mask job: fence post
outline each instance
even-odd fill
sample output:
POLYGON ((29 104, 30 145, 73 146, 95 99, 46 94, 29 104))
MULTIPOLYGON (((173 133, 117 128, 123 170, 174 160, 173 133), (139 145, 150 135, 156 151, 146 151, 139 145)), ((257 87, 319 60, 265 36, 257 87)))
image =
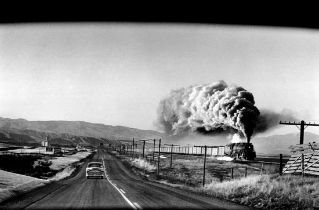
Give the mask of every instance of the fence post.
POLYGON ((302 152, 301 159, 302 172, 302 176, 304 176, 304 155, 302 152))
POLYGON ((134 137, 133 139, 132 152, 132 158, 134 158, 134 137))
POLYGON ((245 168, 245 177, 247 177, 247 165, 245 168))
POLYGON ((158 158, 157 172, 157 175, 159 175, 160 169, 160 157, 161 143, 161 139, 159 139, 159 145, 158 158))
POLYGON ((260 174, 263 174, 263 162, 261 165, 261 169, 260 174))
POLYGON ((145 145, 145 139, 143 142, 143 152, 142 155, 144 159, 144 155, 145 145))
POLYGON ((280 177, 282 175, 283 163, 283 158, 281 153, 280 155, 280 160, 279 171, 280 177))
POLYGON ((154 138, 154 142, 153 153, 153 161, 155 161, 155 140, 154 138))
POLYGON ((172 155, 173 147, 173 143, 171 146, 171 151, 170 164, 170 170, 172 167, 172 155))
POLYGON ((231 179, 233 179, 233 166, 231 169, 231 179))
POLYGON ((205 185, 205 176, 206 162, 206 157, 207 147, 205 144, 205 148, 204 161, 203 175, 203 188, 205 185))

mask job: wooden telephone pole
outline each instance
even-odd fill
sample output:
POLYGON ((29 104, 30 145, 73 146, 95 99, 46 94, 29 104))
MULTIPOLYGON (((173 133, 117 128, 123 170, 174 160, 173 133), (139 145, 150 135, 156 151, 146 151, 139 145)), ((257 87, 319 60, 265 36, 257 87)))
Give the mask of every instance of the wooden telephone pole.
POLYGON ((284 122, 280 121, 279 124, 290 125, 296 125, 297 127, 300 131, 300 144, 303 144, 304 140, 304 129, 309 126, 319 126, 319 124, 311 123, 305 123, 305 121, 304 122, 302 119, 300 123, 296 122, 298 123, 294 122, 286 122, 286 121, 284 122), (301 127, 298 127, 299 126, 301 127))
POLYGON ((120 142, 120 149, 121 147, 120 151, 122 152, 123 149, 124 154, 127 154, 129 151, 128 152, 129 148, 129 142, 132 140, 116 140, 120 142), (124 150, 123 148, 124 145, 124 150), (122 143, 123 142, 125 143, 122 143))
POLYGON ((156 143, 156 139, 153 139, 154 143, 153 148, 153 161, 155 161, 155 151, 156 143))
POLYGON ((157 175, 159 175, 160 171, 160 158, 161 144, 161 139, 159 139, 159 143, 158 154, 158 158, 157 171, 157 175))
MULTIPOLYGON (((154 139, 148 139, 144 140, 138 140, 143 142, 143 149, 142 156, 144 159, 145 153, 145 142, 148 141, 152 140, 154 139)), ((155 141, 154 140, 154 145, 155 145, 155 141)))
POLYGON ((132 158, 134 158, 134 149, 137 144, 134 143, 134 139, 133 137, 132 150, 132 158))

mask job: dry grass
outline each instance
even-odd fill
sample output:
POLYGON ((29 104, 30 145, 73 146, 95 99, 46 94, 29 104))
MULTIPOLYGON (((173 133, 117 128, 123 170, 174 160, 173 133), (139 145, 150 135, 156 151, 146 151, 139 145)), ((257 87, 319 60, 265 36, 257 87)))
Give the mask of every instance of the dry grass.
POLYGON ((299 176, 290 176, 268 175, 253 175, 244 178, 222 182, 212 182, 200 190, 216 197, 218 197, 237 202, 247 205, 259 208, 272 209, 301 209, 319 207, 319 178, 303 178, 299 176))
MULTIPOLYGON (((177 156, 173 161, 173 166, 171 170, 169 167, 170 160, 161 160, 161 172, 165 179, 170 179, 171 181, 175 180, 174 184, 178 182, 193 185, 191 186, 201 185, 202 181, 203 173, 203 157, 191 157, 189 160, 189 156, 177 156)), ((231 179, 231 168, 234 168, 233 173, 233 178, 239 178, 245 176, 245 169, 247 166, 247 174, 261 174, 260 170, 256 167, 245 164, 231 162, 221 161, 214 159, 209 159, 208 157, 206 165, 206 174, 205 179, 206 183, 213 181, 222 181, 231 179)), ((265 173, 265 170, 262 172, 265 173)))
MULTIPOLYGON (((260 171, 252 170, 258 166, 213 160, 207 160, 206 181, 206 186, 201 188, 203 162, 201 157, 183 157, 179 156, 173 159, 173 168, 169 169, 169 158, 161 160, 161 178, 171 183, 184 186, 185 189, 191 189, 198 192, 239 203, 243 205, 250 206, 257 208, 268 209, 319 209, 319 177, 306 177, 287 175, 279 176, 277 171, 273 170, 278 166, 270 166, 267 174, 260 175, 260 171), (243 171, 236 170, 235 179, 219 179, 219 175, 229 177, 229 169, 233 167, 246 167, 252 171, 248 171, 248 176, 244 178, 243 171)), ((149 164, 155 170, 156 166, 150 164, 142 159, 135 159, 129 162, 138 168, 143 169, 149 164)))

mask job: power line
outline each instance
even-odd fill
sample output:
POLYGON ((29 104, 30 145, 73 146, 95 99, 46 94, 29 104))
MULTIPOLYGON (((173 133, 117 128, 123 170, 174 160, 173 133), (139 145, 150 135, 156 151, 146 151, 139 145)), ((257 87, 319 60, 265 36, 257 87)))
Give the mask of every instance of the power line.
POLYGON ((303 144, 304 140, 304 129, 309 126, 319 126, 319 124, 311 123, 305 123, 305 121, 301 120, 300 124, 299 122, 289 122, 283 121, 285 122, 280 121, 279 124, 288 125, 293 125, 297 126, 297 127, 300 131, 300 144, 303 144))

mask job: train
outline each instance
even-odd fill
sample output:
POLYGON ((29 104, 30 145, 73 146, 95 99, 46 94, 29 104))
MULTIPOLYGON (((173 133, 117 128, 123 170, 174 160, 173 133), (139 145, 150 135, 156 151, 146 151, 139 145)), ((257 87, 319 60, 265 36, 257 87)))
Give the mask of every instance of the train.
MULTIPOLYGON (((236 160, 254 160, 256 157, 256 153, 253 144, 248 141, 247 142, 231 143, 227 144, 223 146, 207 146, 207 155, 217 156, 222 157, 230 157, 236 160)), ((177 154, 201 155, 203 155, 205 150, 204 151, 204 146, 192 146, 194 147, 187 146, 177 147, 165 146, 160 149, 161 153, 168 154, 172 153, 177 154)), ((135 147, 134 152, 136 154, 143 154, 145 151, 145 154, 150 154, 158 152, 158 148, 153 149, 153 144, 145 148, 145 150, 143 153, 143 148, 139 148, 135 147)), ((116 148, 120 151, 125 151, 133 154, 132 146, 128 144, 122 144, 116 148)))
POLYGON ((252 143, 245 142, 241 142, 239 143, 232 143, 225 145, 224 150, 224 152, 225 156, 229 156, 235 159, 240 160, 254 160, 256 157, 256 153, 254 147, 252 143))

